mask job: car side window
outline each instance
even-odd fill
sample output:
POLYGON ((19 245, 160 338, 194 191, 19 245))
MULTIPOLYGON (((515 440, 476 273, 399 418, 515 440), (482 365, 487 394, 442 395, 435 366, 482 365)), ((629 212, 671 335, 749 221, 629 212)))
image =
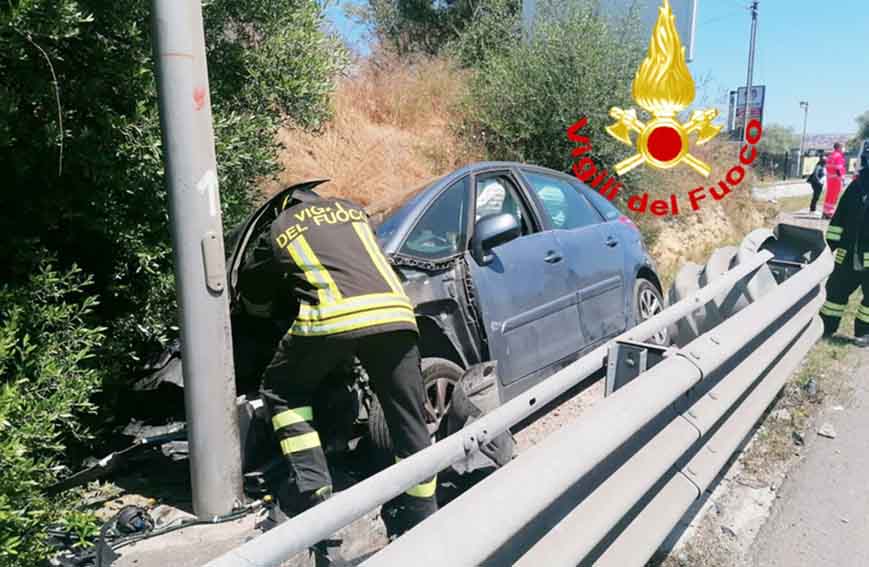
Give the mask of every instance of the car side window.
POLYGON ((522 228, 522 236, 533 232, 530 216, 527 209, 519 196, 519 192, 510 176, 505 174, 477 176, 475 193, 476 205, 475 223, 486 216, 502 214, 509 214, 514 217, 522 228))
POLYGON ((465 177, 442 192, 421 216, 401 247, 399 253, 420 258, 434 260, 447 258, 463 251, 467 240, 467 220, 469 203, 468 178, 465 177))
POLYGON ((579 193, 589 200, 594 207, 604 217, 606 221, 613 221, 620 218, 622 214, 609 200, 598 192, 584 184, 578 180, 572 180, 571 182, 579 193))
POLYGON ((554 229, 570 230, 601 223, 602 217, 577 190, 568 182, 553 176, 527 170, 523 172, 531 187, 543 206, 544 212, 549 219, 554 229))

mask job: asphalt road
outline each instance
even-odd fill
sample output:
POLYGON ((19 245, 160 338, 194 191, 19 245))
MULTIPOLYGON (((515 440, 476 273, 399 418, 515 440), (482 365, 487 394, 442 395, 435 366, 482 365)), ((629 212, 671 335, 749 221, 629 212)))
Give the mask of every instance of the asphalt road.
POLYGON ((833 424, 836 434, 835 440, 816 436, 809 442, 807 456, 784 485, 770 517, 755 540, 751 565, 758 567, 866 567, 869 563, 869 483, 866 478, 869 467, 869 350, 864 350, 860 368, 848 378, 854 390, 853 398, 840 409, 827 409, 823 421, 833 424))
MULTIPOLYGON (((752 189, 752 195, 755 199, 765 201, 773 201, 784 198, 807 196, 812 195, 812 188, 808 183, 801 181, 783 181, 779 184, 765 187, 759 187, 752 189)), ((847 187, 853 178, 849 175, 846 175, 843 187, 847 187)))

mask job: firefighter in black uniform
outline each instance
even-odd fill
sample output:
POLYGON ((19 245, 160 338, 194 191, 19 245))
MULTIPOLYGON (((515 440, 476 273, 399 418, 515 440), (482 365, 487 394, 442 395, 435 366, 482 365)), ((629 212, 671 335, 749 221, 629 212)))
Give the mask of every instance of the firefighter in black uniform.
POLYGON ((835 268, 827 283, 827 300, 820 311, 824 324, 826 336, 830 336, 837 331, 851 295, 857 288, 862 286, 863 299, 856 315, 854 335, 861 347, 869 345, 869 154, 864 154, 861 158, 862 168, 857 178, 850 184, 842 198, 827 230, 826 239, 834 255, 835 268))
MULTIPOLYGON (((242 276, 246 305, 267 305, 285 277, 299 305, 298 317, 278 345, 275 355, 265 371, 261 391, 282 451, 290 468, 289 493, 277 497, 287 515, 295 515, 327 499, 332 494, 332 482, 320 438, 313 426, 312 394, 320 382, 343 361, 356 355, 364 366, 383 408, 397 460, 430 446, 430 436, 424 417, 424 396, 414 311, 397 275, 379 247, 363 209, 348 201, 321 197, 313 191, 296 191, 282 212, 254 248, 242 276)), ((382 516, 391 537, 400 534, 436 511, 436 478, 430 478, 383 506, 382 516)))

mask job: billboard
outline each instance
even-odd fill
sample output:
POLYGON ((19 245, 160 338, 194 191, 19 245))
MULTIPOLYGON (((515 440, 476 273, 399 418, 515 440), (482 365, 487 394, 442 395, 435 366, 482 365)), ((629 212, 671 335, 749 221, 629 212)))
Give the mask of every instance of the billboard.
MULTIPOLYGON (((636 8, 640 10, 640 16, 642 24, 641 37, 646 38, 650 36, 658 15, 658 9, 662 4, 662 0, 598 0, 598 9, 604 16, 623 16, 630 10, 636 8)), ((694 51, 697 5, 699 0, 670 0, 671 7, 676 18, 676 22, 680 38, 685 47, 687 61, 693 61, 694 51)), ((523 0, 522 5, 523 29, 527 38, 533 31, 533 25, 537 10, 537 4, 553 0, 523 0)), ((554 0, 556 1, 570 2, 573 0, 554 0)))
MULTIPOLYGON (((762 85, 752 86, 749 104, 749 120, 756 119, 763 123, 763 119, 765 99, 765 86, 762 85)), ((745 128, 746 98, 746 87, 739 87, 736 97, 736 105, 734 113, 734 119, 732 132, 741 135, 745 128)))

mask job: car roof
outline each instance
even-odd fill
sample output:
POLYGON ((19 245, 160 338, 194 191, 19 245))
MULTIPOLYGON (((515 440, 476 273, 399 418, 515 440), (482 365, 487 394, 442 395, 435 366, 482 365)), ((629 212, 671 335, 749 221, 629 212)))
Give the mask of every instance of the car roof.
POLYGON ((498 169, 521 168, 537 171, 559 176, 567 177, 564 173, 540 166, 518 162, 494 161, 482 161, 468 164, 448 173, 425 186, 416 194, 411 197, 400 207, 386 217, 380 227, 387 227, 388 231, 378 230, 378 236, 381 245, 387 254, 396 252, 407 233, 411 230, 417 220, 424 212, 440 192, 465 176, 489 170, 498 169))

